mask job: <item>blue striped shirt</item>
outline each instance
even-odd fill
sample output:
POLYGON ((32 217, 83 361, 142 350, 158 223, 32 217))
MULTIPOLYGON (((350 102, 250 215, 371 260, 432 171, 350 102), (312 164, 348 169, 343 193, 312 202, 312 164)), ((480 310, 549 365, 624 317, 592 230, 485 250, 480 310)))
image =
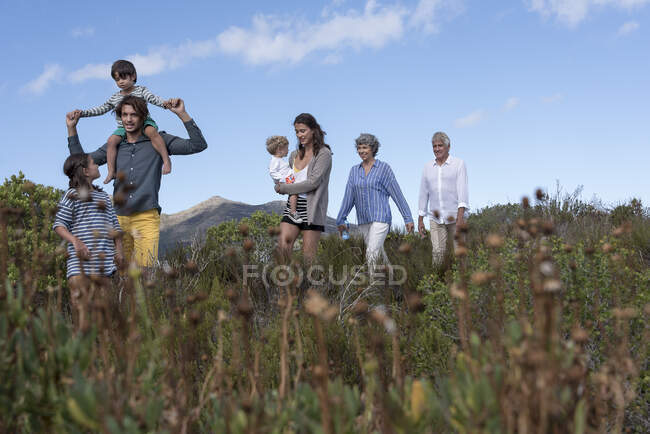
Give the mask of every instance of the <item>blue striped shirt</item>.
POLYGON ((336 221, 338 226, 343 224, 352 208, 355 207, 357 216, 357 224, 365 224, 376 222, 391 224, 392 218, 388 199, 391 197, 397 206, 406 223, 412 223, 413 219, 408 205, 397 182, 392 170, 388 164, 376 159, 367 176, 361 164, 353 166, 350 171, 343 201, 336 221))
MULTIPOLYGON (((89 200, 84 201, 77 197, 77 190, 73 188, 67 190, 58 205, 53 228, 61 226, 66 228, 70 233, 81 240, 89 250, 91 255, 90 260, 84 262, 83 271, 86 275, 98 274, 109 276, 117 270, 114 260, 115 248, 113 239, 109 238, 109 230, 121 230, 109 196, 105 191, 93 189, 90 193, 89 200), (103 202, 103 206, 98 206, 99 202, 103 202)), ((81 274, 81 264, 72 244, 68 242, 67 278, 81 274)))

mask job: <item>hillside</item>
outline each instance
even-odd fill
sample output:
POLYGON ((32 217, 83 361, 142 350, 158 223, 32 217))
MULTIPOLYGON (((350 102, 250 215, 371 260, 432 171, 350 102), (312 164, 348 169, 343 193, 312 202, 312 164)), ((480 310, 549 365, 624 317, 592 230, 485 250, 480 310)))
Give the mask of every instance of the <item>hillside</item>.
MULTIPOLYGON (((202 237, 208 228, 229 220, 237 220, 249 216, 256 211, 282 213, 285 201, 273 201, 258 205, 254 205, 233 201, 218 196, 214 196, 186 210, 173 214, 161 214, 160 254, 180 243, 187 243, 196 235, 202 237)), ((326 232, 336 232, 335 219, 328 217, 326 228, 326 232)))

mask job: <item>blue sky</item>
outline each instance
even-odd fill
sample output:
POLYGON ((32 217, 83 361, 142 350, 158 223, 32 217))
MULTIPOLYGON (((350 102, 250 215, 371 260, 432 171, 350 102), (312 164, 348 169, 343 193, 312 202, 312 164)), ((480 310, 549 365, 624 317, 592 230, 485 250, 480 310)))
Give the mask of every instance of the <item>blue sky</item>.
MULTIPOLYGON (((210 148, 198 155, 173 158, 173 173, 164 177, 160 195, 163 212, 177 212, 215 195, 256 205, 281 198, 273 190, 264 143, 267 135, 286 135, 295 147, 292 120, 300 112, 312 112, 321 124, 334 151, 328 214, 337 215, 350 167, 359 161, 352 141, 362 132, 374 133, 382 143, 378 157, 391 165, 415 216, 422 165, 432 158, 430 139, 434 131, 443 130, 452 138, 451 154, 464 159, 468 168, 471 209, 516 200, 540 187, 555 191, 556 179, 566 192, 584 186, 582 197, 589 201, 594 195, 610 206, 637 196, 650 205, 650 135, 648 125, 650 93, 650 0, 512 0, 491 2, 472 0, 231 2, 134 2, 130 10, 111 2, 2 2, 0 51, 4 66, 0 77, 1 117, 5 138, 0 166, 0 180, 22 170, 30 180, 63 188, 68 184, 60 168, 67 154, 64 115, 69 110, 99 105, 116 90, 106 66, 121 57, 133 60, 139 73, 139 82, 163 97, 182 97, 208 141, 210 148)), ((79 133, 87 151, 104 143, 116 122, 108 115, 80 120, 79 133)), ((185 136, 182 125, 172 113, 151 106, 152 115, 163 130, 185 136)), ((394 206, 394 224, 403 224, 394 206)))

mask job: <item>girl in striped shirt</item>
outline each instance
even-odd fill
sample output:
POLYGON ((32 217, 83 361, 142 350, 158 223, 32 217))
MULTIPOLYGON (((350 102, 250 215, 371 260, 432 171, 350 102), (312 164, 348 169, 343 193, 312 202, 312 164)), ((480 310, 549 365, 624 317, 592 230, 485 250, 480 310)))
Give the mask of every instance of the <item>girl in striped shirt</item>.
MULTIPOLYGON (((110 277, 114 274, 122 260, 122 250, 119 224, 108 194, 94 185, 93 181, 100 177, 98 168, 90 155, 83 153, 69 155, 64 164, 63 171, 69 178, 69 188, 60 200, 53 227, 55 232, 64 240, 68 242, 67 275, 73 307, 79 308, 79 299, 85 296, 90 285, 89 276, 93 276, 93 281, 99 281, 100 286, 107 287, 110 283, 110 277)), ((78 320, 83 326, 83 316, 78 320)))
MULTIPOLYGON (((74 110, 66 115, 71 119, 76 115, 83 117, 99 116, 115 109, 122 99, 128 95, 138 96, 148 102, 165 109, 169 108, 169 100, 164 100, 150 91, 144 86, 136 85, 137 79, 137 73, 134 65, 126 60, 118 60, 112 64, 111 76, 120 90, 114 94, 102 105, 85 110, 74 110)), ((163 161, 162 174, 169 174, 171 170, 171 161, 164 140, 158 132, 158 127, 151 117, 147 117, 144 123, 144 133, 150 140, 154 148, 160 155, 163 161)), ((106 145, 108 174, 104 181, 105 185, 117 175, 115 171, 117 152, 117 147, 127 135, 120 119, 117 120, 118 127, 109 138, 106 145)))

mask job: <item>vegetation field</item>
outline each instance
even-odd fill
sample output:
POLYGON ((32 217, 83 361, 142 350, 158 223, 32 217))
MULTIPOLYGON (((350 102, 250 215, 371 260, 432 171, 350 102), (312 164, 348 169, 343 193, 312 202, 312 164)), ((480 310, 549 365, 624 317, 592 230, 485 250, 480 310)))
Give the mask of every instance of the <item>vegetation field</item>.
POLYGON ((153 271, 127 267, 108 289, 94 283, 82 297, 79 310, 71 309, 65 277, 65 248, 50 228, 62 191, 28 181, 21 173, 5 180, 0 192, 0 432, 211 433, 555 433, 650 432, 650 214, 638 200, 610 207, 580 200, 579 194, 537 192, 519 204, 495 205, 475 212, 460 231, 460 245, 441 270, 431 267, 431 241, 416 234, 390 232, 385 245, 391 265, 371 274, 365 267, 363 240, 324 236, 314 264, 305 264, 298 250, 291 258, 281 258, 275 251, 280 216, 261 213, 210 228, 205 238, 168 253, 153 271))

